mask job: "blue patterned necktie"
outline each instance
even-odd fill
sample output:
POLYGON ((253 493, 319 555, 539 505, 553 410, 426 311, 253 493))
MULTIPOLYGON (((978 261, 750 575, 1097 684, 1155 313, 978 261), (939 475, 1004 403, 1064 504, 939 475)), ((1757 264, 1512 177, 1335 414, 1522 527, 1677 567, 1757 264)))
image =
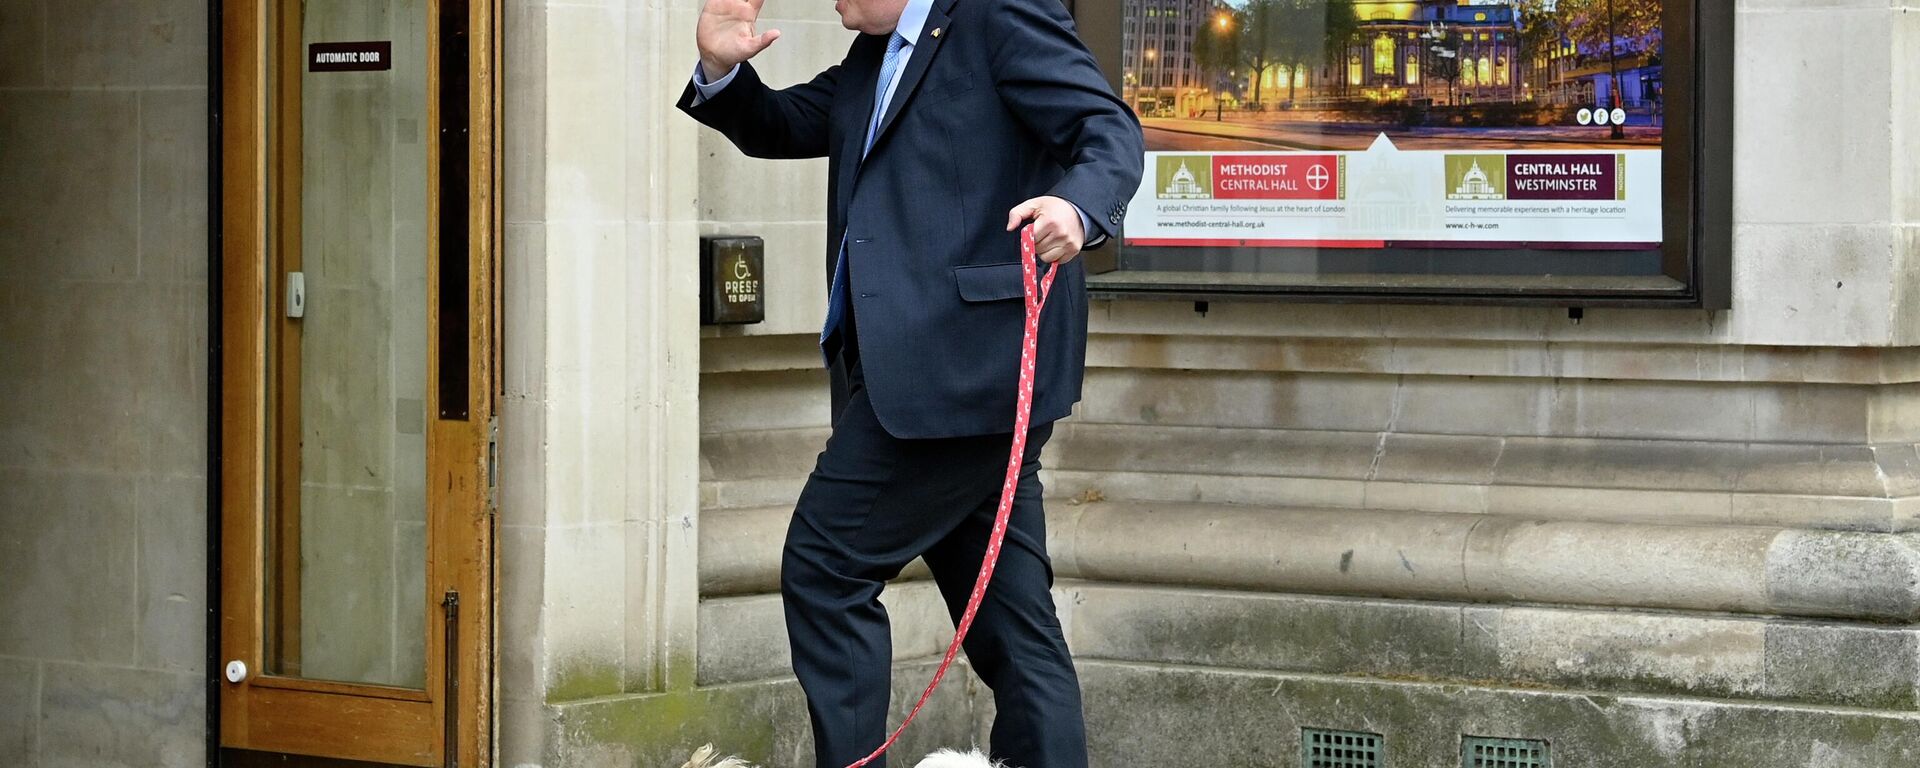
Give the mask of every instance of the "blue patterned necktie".
MULTIPOLYGON (((880 122, 886 111, 886 94, 895 76, 901 52, 906 43, 905 38, 895 32, 890 37, 878 76, 874 96, 874 107, 868 122, 862 153, 862 160, 871 148, 876 137, 880 122)), ((846 238, 843 234, 834 269, 825 321, 819 341, 823 346, 828 338, 837 328, 841 321, 848 288, 846 238)))

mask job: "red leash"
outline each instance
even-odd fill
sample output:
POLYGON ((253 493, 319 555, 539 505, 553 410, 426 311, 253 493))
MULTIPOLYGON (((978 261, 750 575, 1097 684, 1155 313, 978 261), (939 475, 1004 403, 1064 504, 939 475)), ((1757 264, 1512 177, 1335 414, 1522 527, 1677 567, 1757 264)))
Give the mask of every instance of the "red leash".
POLYGON ((1021 230, 1021 251, 1024 277, 1026 310, 1012 447, 1000 500, 979 573, 954 635, 937 670, 907 717, 874 752, 847 767, 863 768, 890 748, 923 708, 946 674, 960 649, 982 602, 1001 551, 1024 457, 1033 396, 1039 318, 1059 268, 1049 269, 1044 276, 1037 275, 1036 247, 1032 227, 1028 226, 1021 230))

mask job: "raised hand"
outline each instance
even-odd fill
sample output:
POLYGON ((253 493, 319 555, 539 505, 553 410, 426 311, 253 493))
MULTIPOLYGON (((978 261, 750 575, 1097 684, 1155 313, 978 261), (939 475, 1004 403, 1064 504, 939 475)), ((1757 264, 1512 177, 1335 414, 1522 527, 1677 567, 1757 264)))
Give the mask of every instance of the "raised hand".
POLYGON ((723 77, 737 65, 755 56, 774 42, 781 35, 777 29, 756 34, 755 25, 764 0, 707 0, 698 20, 696 38, 704 77, 710 82, 723 77))

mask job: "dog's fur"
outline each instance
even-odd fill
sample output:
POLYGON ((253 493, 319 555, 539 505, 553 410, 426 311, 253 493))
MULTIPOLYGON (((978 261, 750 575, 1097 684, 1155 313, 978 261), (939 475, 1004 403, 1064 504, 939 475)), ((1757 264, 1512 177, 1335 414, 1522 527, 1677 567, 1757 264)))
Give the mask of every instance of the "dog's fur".
MULTIPOLYGON (((976 750, 965 753, 942 749, 923 759, 915 768, 1002 768, 998 765, 976 750)), ((751 765, 733 756, 719 757, 710 743, 698 749, 681 768, 755 768, 751 765)))
POLYGON ((753 768, 751 765, 733 756, 717 757, 713 745, 707 744, 696 750, 688 761, 681 768, 753 768))
POLYGON ((916 768, 1000 768, 1001 764, 992 762, 987 757, 976 750, 963 753, 951 750, 943 749, 928 756, 917 764, 916 768))

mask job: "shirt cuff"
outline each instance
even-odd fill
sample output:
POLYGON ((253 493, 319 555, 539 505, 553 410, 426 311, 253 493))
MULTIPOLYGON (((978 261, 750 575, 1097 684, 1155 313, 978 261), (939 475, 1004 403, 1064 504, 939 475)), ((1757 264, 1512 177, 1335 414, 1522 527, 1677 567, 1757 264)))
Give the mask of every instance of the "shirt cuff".
POLYGON ((697 62, 693 73, 692 82, 697 94, 692 103, 696 106, 717 95, 731 83, 739 71, 739 65, 735 65, 725 76, 711 83, 705 81, 703 67, 697 62))
POLYGON ((1090 217, 1078 205, 1069 201, 1080 218, 1083 229, 1083 248, 1093 248, 1106 240, 1106 236, 1095 232, 1090 217))

